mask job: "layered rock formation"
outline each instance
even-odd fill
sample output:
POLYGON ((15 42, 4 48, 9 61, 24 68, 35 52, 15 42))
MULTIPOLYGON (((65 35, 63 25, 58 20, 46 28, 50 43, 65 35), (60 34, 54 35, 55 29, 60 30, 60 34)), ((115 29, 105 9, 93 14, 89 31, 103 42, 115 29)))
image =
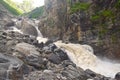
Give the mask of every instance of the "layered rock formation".
POLYGON ((39 28, 41 32, 42 32, 44 37, 55 38, 62 38, 62 34, 63 35, 66 22, 66 20, 67 14, 66 16, 67 10, 67 4, 66 0, 45 0, 45 7, 46 17, 44 19, 40 21, 39 26, 40 24, 39 28))
POLYGON ((41 31, 45 37, 61 39, 64 41, 67 41, 65 40, 75 43, 79 43, 80 41, 81 45, 83 43, 89 44, 94 48, 95 52, 95 54, 103 57, 107 57, 113 59, 119 59, 120 55, 119 52, 120 45, 119 47, 120 40, 119 40, 120 38, 119 33, 120 35, 119 29, 120 31, 119 24, 119 1, 113 0, 112 1, 108 0, 107 1, 101 0, 102 1, 94 0, 68 0, 68 2, 64 1, 54 0, 56 1, 46 0, 45 2, 45 6, 46 16, 43 20, 42 18, 39 25, 40 32, 41 31))
MULTIPOLYGON (((90 44, 94 49, 96 54, 103 57, 103 56, 106 57, 113 59, 119 59, 119 54, 120 42, 119 38, 120 39, 119 33, 120 35, 119 29, 120 31, 119 25, 119 21, 118 17, 119 13, 119 1, 114 0, 110 1, 109 0, 105 1, 104 0, 100 1, 95 0, 93 1, 85 1, 85 2, 82 0, 78 2, 80 2, 83 4, 77 3, 82 6, 76 6, 81 8, 81 9, 77 10, 79 11, 75 11, 69 16, 70 18, 70 23, 72 23, 72 28, 76 26, 73 25, 76 24, 79 26, 80 30, 80 32, 78 28, 77 31, 73 29, 71 32, 73 32, 73 36, 70 37, 73 39, 69 39, 73 42, 77 41, 81 41, 87 44, 90 44), (81 36, 79 36, 78 32, 79 33, 81 33, 81 36), (87 4, 89 4, 89 6, 87 9, 87 4), (84 7, 84 9, 83 9, 80 7, 84 7), (76 35, 77 33, 78 35, 76 35)), ((73 10, 72 8, 76 8, 77 7, 73 6, 70 11, 74 11, 73 10)), ((76 5, 78 4, 74 4, 72 5, 76 5)))

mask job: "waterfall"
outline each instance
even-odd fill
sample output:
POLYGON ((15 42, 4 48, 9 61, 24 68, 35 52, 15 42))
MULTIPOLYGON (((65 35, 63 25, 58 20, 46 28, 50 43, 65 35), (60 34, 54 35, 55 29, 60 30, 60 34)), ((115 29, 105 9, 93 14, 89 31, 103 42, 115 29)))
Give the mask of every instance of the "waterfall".
POLYGON ((41 32, 40 31, 36 25, 35 27, 37 31, 38 35, 38 37, 36 38, 40 44, 42 41, 43 43, 47 42, 48 39, 47 38, 43 38, 43 36, 41 32))
POLYGON ((66 51, 68 56, 69 56, 70 60, 72 61, 78 66, 84 69, 84 70, 89 69, 97 73, 104 75, 108 77, 114 77, 117 72, 120 72, 120 64, 118 63, 114 63, 107 61, 100 60, 100 59, 96 57, 93 53, 93 49, 88 45, 73 44, 71 43, 67 44, 60 42, 55 42, 55 43, 58 47, 62 48, 66 51))
POLYGON ((39 31, 38 26, 35 26, 36 29, 38 34, 38 37, 43 37, 42 33, 39 31))

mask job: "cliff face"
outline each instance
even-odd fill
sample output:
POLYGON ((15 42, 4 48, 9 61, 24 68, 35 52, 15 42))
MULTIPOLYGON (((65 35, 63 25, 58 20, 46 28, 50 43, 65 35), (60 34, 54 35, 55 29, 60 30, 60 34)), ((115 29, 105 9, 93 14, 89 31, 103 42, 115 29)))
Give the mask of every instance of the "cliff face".
POLYGON ((59 38, 57 37, 62 38, 63 32, 64 32, 63 28, 65 28, 66 18, 67 9, 67 5, 66 0, 45 0, 45 9, 46 17, 42 20, 41 21, 39 25, 40 25, 39 28, 43 34, 43 36, 51 38, 59 38))
MULTIPOLYGON (((77 28, 77 32, 74 30, 70 31, 73 32, 73 36, 71 36, 69 40, 73 42, 78 41, 89 44, 94 48, 96 56, 97 55, 102 56, 114 59, 119 59, 120 57, 120 34, 120 21, 119 17, 120 13, 119 11, 120 7, 120 4, 118 0, 111 0, 113 1, 108 0, 104 1, 104 0, 97 1, 99 0, 89 0, 89 2, 82 2, 81 0, 79 4, 77 1, 77 4, 73 4, 70 11, 73 13, 69 15, 70 24, 79 26, 80 30, 80 32, 77 28), (79 9, 74 9, 77 7, 79 7, 79 9), (78 33, 82 34, 81 35, 80 37, 78 33), (87 6, 87 3, 89 7, 85 7, 87 6), (82 6, 78 6, 78 4, 80 5, 82 6), (74 36, 75 34, 76 36, 76 37, 74 36)), ((71 26, 72 28, 75 26, 71 26)))
POLYGON ((63 40, 67 40, 71 42, 78 43, 85 43, 90 45, 94 48, 96 56, 97 55, 101 55, 99 56, 117 59, 120 58, 120 49, 119 51, 120 45, 120 17, 119 19, 120 11, 120 1, 118 0, 67 0, 67 3, 66 0, 45 0, 45 5, 46 17, 40 21, 39 28, 40 29, 43 35, 43 36, 51 38, 58 38, 63 40))

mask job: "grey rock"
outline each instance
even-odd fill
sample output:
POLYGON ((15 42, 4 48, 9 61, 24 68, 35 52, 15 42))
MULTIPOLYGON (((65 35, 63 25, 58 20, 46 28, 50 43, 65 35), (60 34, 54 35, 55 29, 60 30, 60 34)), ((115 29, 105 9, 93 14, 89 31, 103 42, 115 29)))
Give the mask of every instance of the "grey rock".
POLYGON ((31 36, 36 36, 37 38, 38 34, 37 31, 34 25, 30 24, 31 23, 26 20, 28 19, 23 19, 22 24, 21 22, 22 26, 21 30, 24 34, 33 35, 31 36))
POLYGON ((84 71, 92 77, 96 77, 97 76, 96 73, 88 69, 84 71))
POLYGON ((115 76, 115 78, 116 80, 120 80, 120 72, 118 72, 115 76))
POLYGON ((22 65, 23 67, 23 62, 17 58, 9 55, 5 55, 1 53, 0 54, 0 76, 1 80, 5 80, 9 79, 10 80, 10 79, 14 80, 18 79, 16 80, 22 80, 23 78, 23 70, 22 65))
POLYGON ((55 64, 60 64, 62 61, 67 60, 69 59, 66 53, 60 49, 58 49, 56 48, 53 53, 48 56, 48 60, 49 60, 55 64))
POLYGON ((18 51, 26 55, 32 55, 30 54, 35 55, 39 55, 39 52, 38 52, 36 47, 27 43, 20 43, 15 46, 16 51, 18 51))
POLYGON ((50 73, 52 72, 49 72, 45 73, 47 72, 35 71, 37 72, 33 72, 29 75, 27 80, 60 80, 58 79, 57 78, 56 74, 50 73))
POLYGON ((44 60, 45 59, 39 56, 36 56, 30 55, 26 57, 26 63, 29 65, 34 67, 35 69, 42 70, 46 68, 46 61, 44 60))
POLYGON ((73 65, 68 65, 70 66, 66 67, 64 71, 62 71, 62 75, 66 77, 71 80, 74 80, 72 79, 77 80, 87 80, 89 78, 85 73, 83 69, 78 68, 71 66, 73 65))

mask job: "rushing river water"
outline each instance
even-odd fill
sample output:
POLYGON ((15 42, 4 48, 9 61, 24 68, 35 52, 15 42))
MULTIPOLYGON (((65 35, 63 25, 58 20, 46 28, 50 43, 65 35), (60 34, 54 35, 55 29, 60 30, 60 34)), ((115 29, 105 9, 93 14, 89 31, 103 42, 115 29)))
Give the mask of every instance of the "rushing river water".
POLYGON ((93 54, 93 49, 88 45, 73 44, 71 43, 67 44, 59 42, 55 42, 55 43, 57 46, 62 48, 65 49, 66 53, 67 51, 67 54, 71 60, 72 61, 78 66, 84 69, 84 70, 86 69, 90 69, 95 72, 106 76, 109 77, 114 77, 116 73, 120 71, 120 64, 116 63, 109 62, 104 60, 101 60, 93 54))

